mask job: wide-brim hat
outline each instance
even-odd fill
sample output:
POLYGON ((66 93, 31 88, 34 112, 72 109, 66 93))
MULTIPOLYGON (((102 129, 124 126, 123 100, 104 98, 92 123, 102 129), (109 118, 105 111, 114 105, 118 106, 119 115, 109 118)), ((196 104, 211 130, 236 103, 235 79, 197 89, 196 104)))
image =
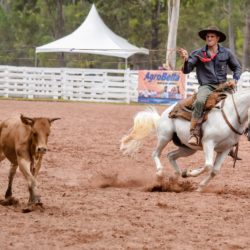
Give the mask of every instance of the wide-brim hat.
POLYGON ((213 33, 217 34, 220 38, 218 42, 222 42, 226 40, 226 35, 222 32, 215 26, 211 26, 209 27, 204 29, 200 31, 199 31, 198 35, 199 35, 201 39, 206 40, 206 37, 207 33, 213 33))

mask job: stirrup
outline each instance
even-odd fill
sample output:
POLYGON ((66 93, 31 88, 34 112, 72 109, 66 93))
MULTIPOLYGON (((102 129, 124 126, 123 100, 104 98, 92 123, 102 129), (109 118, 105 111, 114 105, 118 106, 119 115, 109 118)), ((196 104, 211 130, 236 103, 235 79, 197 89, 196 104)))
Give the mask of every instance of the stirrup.
POLYGON ((242 160, 242 158, 241 158, 237 155, 234 154, 236 153, 232 150, 229 150, 231 151, 227 154, 234 159, 236 158, 236 160, 242 160))

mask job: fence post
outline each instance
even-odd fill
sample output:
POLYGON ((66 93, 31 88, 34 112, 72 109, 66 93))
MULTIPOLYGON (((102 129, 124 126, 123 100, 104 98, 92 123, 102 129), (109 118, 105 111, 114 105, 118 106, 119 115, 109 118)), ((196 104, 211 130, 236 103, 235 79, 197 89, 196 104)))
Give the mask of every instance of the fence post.
POLYGON ((250 72, 246 71, 242 73, 237 85, 237 90, 243 90, 245 88, 250 88, 250 72))
POLYGON ((64 67, 63 69, 62 67, 60 72, 61 74, 61 97, 63 100, 67 100, 70 99, 70 96, 68 96, 68 91, 67 86, 66 75, 64 67))
POLYGON ((8 98, 9 96, 9 81, 8 83, 9 77, 9 68, 7 65, 4 71, 4 97, 8 98))
POLYGON ((32 75, 30 73, 30 75, 27 73, 28 69, 29 68, 25 67, 23 69, 24 73, 23 71, 25 77, 24 78, 26 81, 23 83, 26 87, 26 92, 25 90, 28 99, 33 99, 34 97, 33 92, 34 86, 33 86, 34 84, 32 80, 31 79, 32 75))
POLYGON ((124 80, 126 88, 126 103, 129 104, 130 102, 130 68, 127 67, 124 72, 124 80))
POLYGON ((107 76, 107 72, 106 69, 103 73, 104 84, 103 85, 103 91, 105 94, 104 93, 105 97, 105 101, 107 102, 109 98, 108 95, 108 83, 107 76))

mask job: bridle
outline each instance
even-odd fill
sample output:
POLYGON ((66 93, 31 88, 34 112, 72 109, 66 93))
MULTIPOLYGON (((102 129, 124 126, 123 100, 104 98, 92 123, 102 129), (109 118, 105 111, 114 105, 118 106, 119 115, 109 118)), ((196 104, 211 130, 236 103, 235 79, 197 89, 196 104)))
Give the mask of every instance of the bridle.
MULTIPOLYGON (((225 103, 225 99, 224 98, 221 105, 221 109, 222 115, 225 121, 230 128, 233 132, 239 135, 242 135, 244 132, 245 131, 241 132, 237 131, 232 125, 229 121, 223 109, 225 103)), ((238 111, 237 107, 235 103, 234 96, 232 93, 231 96, 233 101, 234 107, 237 117, 238 123, 241 125, 242 124, 238 111)))

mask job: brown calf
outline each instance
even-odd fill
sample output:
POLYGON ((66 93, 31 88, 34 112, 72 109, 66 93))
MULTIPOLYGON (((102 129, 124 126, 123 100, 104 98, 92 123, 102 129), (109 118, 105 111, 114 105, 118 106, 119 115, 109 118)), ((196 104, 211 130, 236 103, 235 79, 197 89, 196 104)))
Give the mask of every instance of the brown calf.
POLYGON ((29 199, 29 203, 40 203, 40 196, 38 196, 36 189, 36 178, 40 168, 43 155, 47 152, 47 145, 48 137, 50 133, 50 127, 52 122, 61 118, 54 118, 50 119, 46 118, 31 118, 21 115, 20 118, 11 118, 4 121, 0 124, 0 161, 6 158, 11 162, 11 168, 9 174, 9 178, 8 187, 6 191, 5 196, 6 200, 12 197, 12 184, 18 165, 28 183, 28 187, 30 195, 29 199))

